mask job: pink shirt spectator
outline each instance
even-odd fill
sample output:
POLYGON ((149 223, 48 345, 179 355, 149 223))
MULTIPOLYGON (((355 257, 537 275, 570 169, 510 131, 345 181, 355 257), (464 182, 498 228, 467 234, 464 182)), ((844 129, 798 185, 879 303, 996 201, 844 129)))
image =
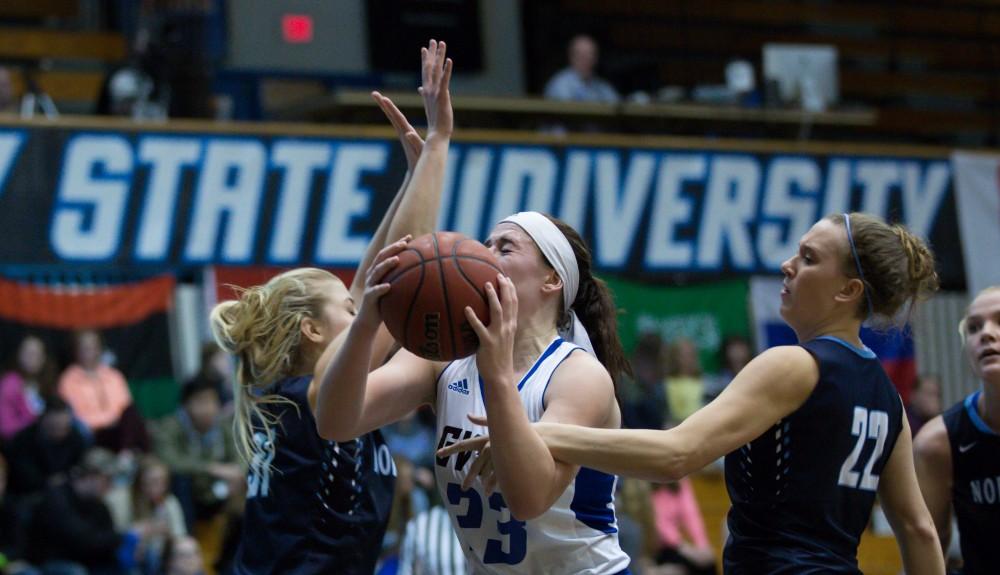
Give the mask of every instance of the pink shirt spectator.
POLYGON ((9 371, 0 380, 0 438, 7 440, 11 438, 34 422, 44 409, 44 403, 39 394, 30 389, 25 389, 23 377, 17 371, 9 371))
POLYGON ((676 493, 665 487, 658 488, 651 494, 655 524, 661 543, 673 549, 679 548, 684 540, 682 533, 682 529, 688 540, 694 547, 706 549, 709 545, 702 517, 699 509, 689 480, 681 479, 676 493))
POLYGON ((89 373, 78 365, 74 364, 65 370, 60 378, 58 390, 63 399, 71 406, 76 416, 81 420, 93 431, 110 427, 119 421, 123 412, 133 401, 124 376, 118 370, 106 365, 99 365, 95 371, 89 373))

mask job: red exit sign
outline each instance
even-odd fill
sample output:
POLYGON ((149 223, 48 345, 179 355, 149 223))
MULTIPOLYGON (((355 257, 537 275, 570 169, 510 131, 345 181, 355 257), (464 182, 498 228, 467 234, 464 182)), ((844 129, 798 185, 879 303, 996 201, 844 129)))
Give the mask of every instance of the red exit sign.
POLYGON ((310 43, 313 39, 313 20, 312 16, 304 14, 284 14, 282 17, 282 35, 285 42, 292 44, 299 44, 310 43))

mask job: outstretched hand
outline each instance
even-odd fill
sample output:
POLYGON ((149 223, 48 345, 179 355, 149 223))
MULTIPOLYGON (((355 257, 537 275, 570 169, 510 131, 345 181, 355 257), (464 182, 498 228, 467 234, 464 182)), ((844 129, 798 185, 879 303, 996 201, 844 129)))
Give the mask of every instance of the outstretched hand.
POLYGON ((424 141, 416 130, 408 121, 405 116, 390 99, 377 91, 373 91, 371 95, 373 99, 381 109, 396 131, 407 160, 408 169, 412 174, 424 145, 424 141))
POLYGON ((428 125, 428 139, 435 135, 450 139, 453 129, 453 116, 449 88, 453 65, 452 59, 446 57, 446 44, 432 39, 426 48, 421 48, 422 70, 422 85, 417 89, 423 99, 428 125))

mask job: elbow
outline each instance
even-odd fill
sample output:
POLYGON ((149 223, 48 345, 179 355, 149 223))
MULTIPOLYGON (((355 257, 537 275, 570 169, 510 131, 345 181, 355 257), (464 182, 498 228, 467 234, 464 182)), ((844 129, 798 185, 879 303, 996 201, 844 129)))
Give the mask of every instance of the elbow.
POLYGON ((316 423, 316 429, 317 433, 323 440, 339 442, 346 442, 354 439, 359 435, 353 428, 346 425, 344 421, 331 421, 336 418, 322 417, 317 412, 316 423))
POLYGON ((935 546, 940 547, 941 543, 939 537, 938 532, 934 523, 929 517, 928 519, 915 523, 910 529, 913 539, 922 545, 935 546))
POLYGON ((535 519, 546 512, 550 506, 545 502, 539 499, 519 498, 514 497, 505 501, 509 509, 512 516, 519 521, 527 521, 535 519))
POLYGON ((914 520, 905 522, 901 527, 902 532, 896 534, 898 538, 904 541, 909 546, 917 548, 941 548, 941 544, 936 526, 930 517, 924 518, 915 518, 914 520))

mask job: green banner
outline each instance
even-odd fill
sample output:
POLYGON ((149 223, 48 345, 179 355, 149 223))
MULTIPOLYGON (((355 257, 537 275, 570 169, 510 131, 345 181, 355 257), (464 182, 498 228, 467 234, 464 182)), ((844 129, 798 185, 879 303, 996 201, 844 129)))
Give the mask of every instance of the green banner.
POLYGON ((682 337, 692 340, 698 347, 703 368, 707 373, 718 370, 718 351, 724 338, 730 335, 750 336, 750 321, 748 309, 748 280, 731 280, 684 286, 666 286, 628 281, 613 277, 604 277, 613 292, 616 303, 621 311, 619 318, 619 331, 622 343, 627 352, 631 352, 639 335, 645 332, 657 332, 666 343, 682 337))

